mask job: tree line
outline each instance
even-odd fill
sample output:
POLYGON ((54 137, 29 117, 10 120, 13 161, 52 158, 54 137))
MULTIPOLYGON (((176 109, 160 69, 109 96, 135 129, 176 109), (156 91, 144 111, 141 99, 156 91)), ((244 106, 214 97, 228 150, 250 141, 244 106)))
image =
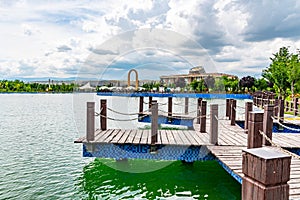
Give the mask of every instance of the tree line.
POLYGON ((281 47, 278 52, 277 52, 270 58, 271 64, 262 72, 262 76, 268 81, 273 83, 274 89, 278 95, 284 99, 289 95, 292 97, 294 97, 296 93, 300 93, 300 54, 298 49, 296 53, 291 53, 288 47, 281 47))
POLYGON ((50 86, 49 88, 49 84, 44 84, 33 82, 35 83, 26 83, 20 80, 0 80, 0 92, 7 92, 11 93, 12 92, 73 92, 74 89, 76 85, 74 83, 68 84, 63 83, 59 84, 50 84, 50 86))

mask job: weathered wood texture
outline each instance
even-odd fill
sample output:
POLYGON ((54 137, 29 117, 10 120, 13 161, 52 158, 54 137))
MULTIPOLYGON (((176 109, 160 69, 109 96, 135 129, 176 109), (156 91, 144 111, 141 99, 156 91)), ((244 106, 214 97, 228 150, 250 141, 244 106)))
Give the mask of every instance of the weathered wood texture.
POLYGON ((94 140, 95 126, 95 102, 87 102, 87 109, 86 132, 86 137, 88 141, 90 141, 94 140))
POLYGON ((152 105, 151 108, 152 112, 151 119, 151 144, 153 144, 157 143, 158 139, 158 105, 157 101, 152 101, 152 105))
POLYGON ((211 121, 210 126, 210 143, 216 145, 218 144, 218 105, 216 104, 211 104, 210 107, 210 123, 211 121))
POLYGON ((206 131, 206 117, 207 105, 207 101, 202 101, 201 104, 201 109, 200 124, 200 131, 201 133, 205 133, 206 131))
POLYGON ((249 126, 248 133, 248 143, 247 147, 250 148, 255 148, 262 147, 262 142, 263 138, 259 131, 263 131, 263 113, 261 112, 250 112, 248 126, 249 126))
POLYGON ((106 130, 107 128, 107 101, 106 99, 102 99, 101 101, 100 99, 100 122, 101 130, 106 130))
POLYGON ((231 102, 231 108, 230 115, 231 125, 235 125, 236 115, 236 103, 237 103, 235 99, 232 99, 231 102))
POLYGON ((242 171, 244 175, 243 179, 242 190, 242 199, 245 200, 267 200, 276 199, 287 200, 289 197, 289 186, 286 182, 290 180, 290 169, 291 157, 287 155, 268 148, 264 146, 263 148, 259 148, 243 150, 242 159, 242 171))
POLYGON ((253 103, 251 102, 246 102, 245 105, 245 121, 244 126, 245 132, 247 135, 248 131, 248 128, 249 114, 252 110, 253 112, 253 103))
MULTIPOLYGON (((273 105, 265 105, 264 108, 263 125, 263 132, 272 140, 273 123, 273 119, 272 119, 274 107, 273 105)), ((272 144, 264 138, 263 139, 263 144, 267 146, 269 146, 272 144)))

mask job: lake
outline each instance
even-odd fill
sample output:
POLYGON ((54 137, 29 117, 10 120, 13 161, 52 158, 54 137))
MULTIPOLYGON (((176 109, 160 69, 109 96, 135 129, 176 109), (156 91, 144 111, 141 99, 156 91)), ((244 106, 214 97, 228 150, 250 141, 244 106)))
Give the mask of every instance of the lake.
MULTIPOLYGON (((100 98, 108 98, 108 107, 123 112, 132 113, 138 111, 138 98, 116 97, 100 97, 93 94, 0 94, 0 138, 1 144, 0 155, 0 199, 241 199, 241 185, 230 176, 216 161, 196 162, 192 165, 179 162, 139 160, 129 160, 125 162, 117 162, 111 159, 98 159, 82 158, 82 144, 73 144, 75 139, 85 134, 86 101, 96 101, 98 110, 100 98), (155 166, 155 170, 145 173, 132 173, 116 170, 113 165, 123 165, 124 169, 134 166, 144 167, 155 166)), ((126 122, 108 121, 108 128, 135 128, 141 125, 136 121, 126 122)), ((129 117, 114 114, 107 112, 113 117, 124 118, 129 117)), ((174 110, 180 113, 182 108, 175 106, 174 110)), ((178 104, 185 100, 175 99, 178 104)), ((167 102, 167 99, 160 99, 161 103, 167 102)), ((225 100, 215 100, 225 104, 225 100)), ((191 111, 194 103, 190 101, 191 111)), ((99 126, 98 119, 95 126, 99 126)), ((237 105, 243 105, 242 101, 237 105)))

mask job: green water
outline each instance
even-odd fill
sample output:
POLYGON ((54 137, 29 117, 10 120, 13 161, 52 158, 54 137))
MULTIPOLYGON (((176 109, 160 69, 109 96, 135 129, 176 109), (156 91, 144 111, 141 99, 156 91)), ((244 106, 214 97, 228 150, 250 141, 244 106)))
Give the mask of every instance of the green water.
POLYGON ((85 166, 83 170, 83 176, 79 179, 78 186, 82 193, 86 193, 85 199, 171 199, 226 199, 240 199, 241 195, 241 185, 225 172, 216 161, 196 162, 193 164, 184 164, 179 161, 171 162, 168 166, 156 171, 145 173, 129 173, 113 169, 114 168, 122 169, 124 167, 145 167, 153 165, 157 165, 165 161, 132 160, 117 162, 113 160, 105 159, 98 159, 85 166), (112 168, 106 166, 115 166, 112 168))
MULTIPOLYGON (((0 199, 14 200, 41 199, 51 200, 62 199, 191 199, 240 199, 241 187, 216 161, 202 162, 197 162, 192 165, 184 165, 180 162, 133 160, 126 162, 117 162, 107 159, 91 159, 82 157, 82 145, 72 143, 75 139, 85 134, 85 120, 86 116, 85 109, 86 101, 85 96, 90 94, 77 95, 75 99, 72 94, 61 95, 57 94, 0 94, 0 140, 1 144, 0 153, 0 199), (127 173, 123 171, 141 172, 151 168, 158 169, 148 173, 127 173)), ((115 105, 120 105, 117 109, 121 112, 137 112, 138 99, 133 99, 113 97, 109 102, 114 101, 115 105), (132 107, 127 107, 127 103, 132 107)), ((137 126, 137 122, 124 122, 116 124, 108 121, 108 127, 123 128, 133 128, 137 126)), ((88 99, 99 102, 98 97, 93 96, 88 99)))

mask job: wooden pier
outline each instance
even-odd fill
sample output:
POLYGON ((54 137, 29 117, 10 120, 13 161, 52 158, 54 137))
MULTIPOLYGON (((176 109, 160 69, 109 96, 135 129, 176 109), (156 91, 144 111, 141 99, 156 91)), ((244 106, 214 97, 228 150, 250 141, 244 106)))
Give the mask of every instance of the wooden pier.
MULTIPOLYGON (((87 123, 91 123, 92 128, 87 128, 87 136, 77 139, 74 143, 82 143, 87 146, 88 151, 93 151, 98 145, 139 145, 143 146, 147 145, 150 147, 157 146, 186 147, 184 148, 193 147, 206 148, 229 174, 239 182, 242 183, 245 178, 243 168, 243 152, 248 148, 254 148, 262 146, 271 151, 280 153, 288 156, 293 155, 282 151, 288 149, 300 150, 300 135, 290 133, 271 133, 270 138, 272 139, 272 143, 277 145, 277 147, 263 140, 263 135, 257 135, 258 130, 266 132, 267 128, 262 124, 267 124, 271 121, 262 121, 263 117, 270 119, 269 115, 254 112, 250 115, 247 113, 252 111, 246 103, 246 119, 249 119, 249 123, 247 123, 246 130, 235 124, 236 113, 235 103, 229 103, 226 110, 227 118, 219 116, 211 107, 210 117, 204 117, 200 114, 196 115, 200 118, 194 118, 194 130, 159 130, 153 125, 151 130, 137 130, 115 129, 107 129, 103 127, 92 132, 94 124, 88 121, 87 123)), ((291 159, 290 172, 288 179, 289 189, 287 192, 289 199, 300 199, 300 160, 295 156, 291 159)), ((152 109, 151 115, 155 117, 158 114, 152 109)), ((107 114, 105 110, 101 109, 101 113, 107 114)), ((158 105, 154 102, 154 108, 158 105)), ((204 113, 202 109, 200 113, 204 113)), ((283 182, 282 185, 287 184, 283 182)))

